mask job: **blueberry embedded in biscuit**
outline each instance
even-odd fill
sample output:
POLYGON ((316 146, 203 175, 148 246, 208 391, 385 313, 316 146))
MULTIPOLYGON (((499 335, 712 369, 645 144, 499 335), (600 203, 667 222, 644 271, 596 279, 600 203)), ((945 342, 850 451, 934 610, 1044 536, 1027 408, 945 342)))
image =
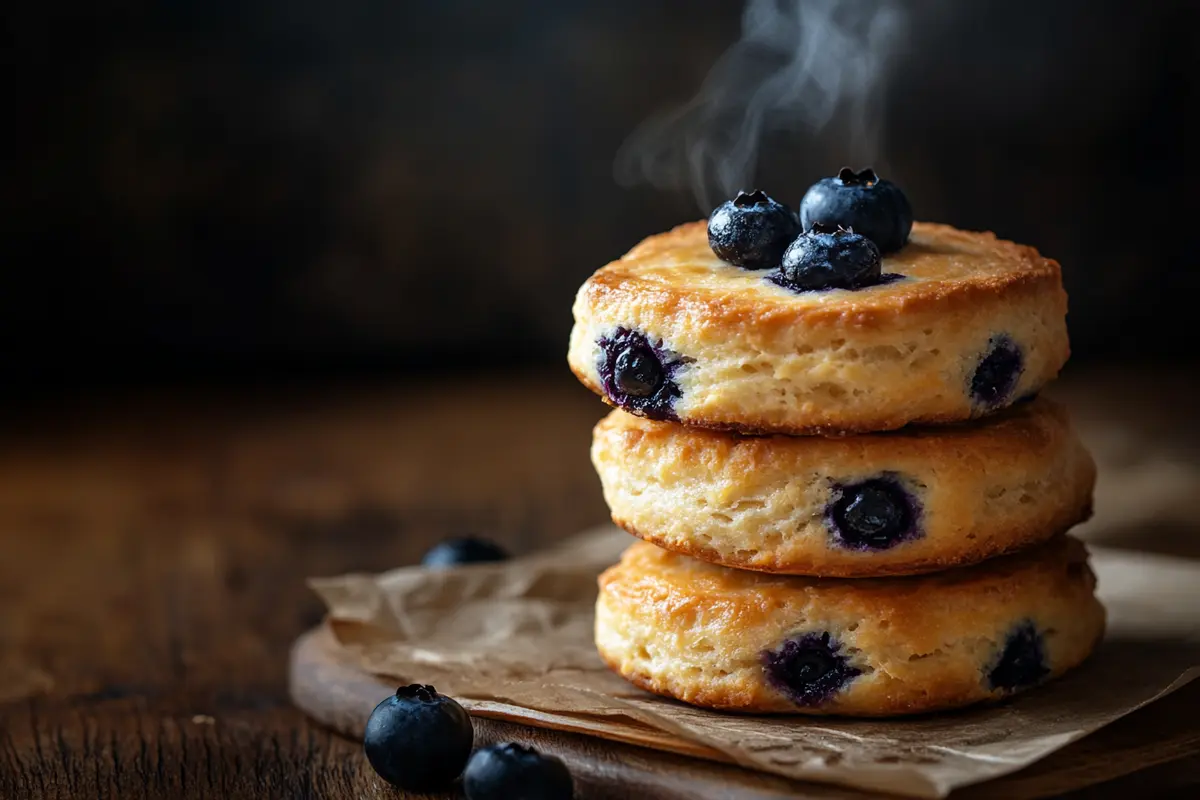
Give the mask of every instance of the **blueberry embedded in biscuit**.
POLYGON ((740 192, 734 200, 725 202, 713 211, 708 221, 708 240, 714 254, 727 263, 750 269, 770 269, 778 266, 785 250, 800 232, 799 220, 787 206, 774 200, 761 190, 751 192, 740 192))
POLYGON ((1024 358, 1020 348, 1009 336, 1001 334, 989 340, 988 349, 981 358, 971 376, 970 393, 972 400, 978 405, 986 409, 998 407, 1008 401, 1016 387, 1024 368, 1024 358))
POLYGON ((819 706, 829 700, 863 671, 852 665, 848 656, 841 653, 842 645, 828 632, 808 634, 785 641, 779 649, 763 653, 763 663, 769 682, 789 697, 798 705, 809 707, 819 706))
POLYGON ((850 549, 866 551, 888 549, 921 536, 918 524, 920 513, 919 501, 894 476, 890 474, 854 483, 835 486, 826 514, 826 521, 837 544, 850 549))
POLYGON ((987 676, 988 685, 991 690, 1013 691, 1035 685, 1049 675, 1043 637, 1031 620, 1023 620, 1007 636, 1003 649, 987 676))
POLYGON ((665 371, 657 356, 649 348, 635 347, 627 347, 618 353, 614 368, 614 382, 619 391, 631 397, 644 398, 653 396, 662 385, 665 378, 665 371))
POLYGON ((617 328, 612 335, 601 338, 598 342, 599 350, 598 372, 605 395, 612 403, 625 410, 654 420, 677 420, 672 406, 681 393, 673 376, 683 361, 653 343, 642 333, 626 328, 617 328))
POLYGON ((908 199, 896 185, 877 176, 873 169, 867 168, 857 173, 845 166, 837 176, 824 179, 811 186, 800 203, 800 221, 804 230, 811 230, 817 223, 833 227, 851 228, 873 241, 883 254, 899 251, 907 242, 913 225, 913 214, 908 199))

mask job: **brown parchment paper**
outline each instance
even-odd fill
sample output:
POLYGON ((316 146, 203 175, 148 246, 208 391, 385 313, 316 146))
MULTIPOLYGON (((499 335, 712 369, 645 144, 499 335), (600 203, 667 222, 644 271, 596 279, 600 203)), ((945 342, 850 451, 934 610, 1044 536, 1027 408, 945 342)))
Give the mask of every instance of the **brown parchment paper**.
POLYGON ((330 627, 341 647, 367 671, 398 681, 431 683, 460 700, 474 714, 573 731, 733 763, 778 775, 921 797, 941 797, 958 787, 987 780, 1019 769, 1186 684, 1200 673, 1200 561, 1091 546, 1101 596, 1110 614, 1106 639, 1085 666, 1061 679, 997 706, 889 721, 807 717, 758 717, 706 711, 641 692, 606 670, 591 644, 596 578, 632 541, 625 533, 609 527, 583 535, 554 550, 499 565, 483 565, 442 572, 405 568, 378 575, 352 575, 310 581, 328 606, 330 627))

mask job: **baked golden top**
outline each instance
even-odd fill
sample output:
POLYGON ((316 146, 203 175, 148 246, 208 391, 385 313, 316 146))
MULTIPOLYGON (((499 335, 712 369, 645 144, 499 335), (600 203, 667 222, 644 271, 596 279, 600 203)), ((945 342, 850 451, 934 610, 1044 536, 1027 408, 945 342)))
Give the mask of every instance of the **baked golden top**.
POLYGON ((903 275, 904 279, 856 290, 834 290, 796 293, 764 279, 764 271, 750 271, 721 262, 709 247, 705 221, 695 221, 645 239, 624 256, 594 273, 582 290, 588 299, 596 304, 653 303, 661 314, 686 316, 692 324, 747 326, 765 330, 782 326, 819 326, 829 324, 864 326, 886 325, 894 315, 974 306, 981 298, 1049 292, 1058 297, 1065 313, 1066 300, 1058 262, 1041 256, 1034 248, 995 238, 994 234, 962 231, 943 224, 915 222, 908 245, 883 259, 883 272, 903 275))

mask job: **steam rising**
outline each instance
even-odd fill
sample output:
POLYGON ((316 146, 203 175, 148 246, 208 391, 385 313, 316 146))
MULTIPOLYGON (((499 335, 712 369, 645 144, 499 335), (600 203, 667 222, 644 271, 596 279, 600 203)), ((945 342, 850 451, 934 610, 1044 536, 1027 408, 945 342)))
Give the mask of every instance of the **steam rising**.
POLYGON ((839 135, 842 140, 837 150, 844 163, 867 164, 880 159, 880 129, 886 65, 905 36, 906 15, 898 0, 749 0, 742 17, 742 36, 713 67, 695 97, 683 106, 647 120, 630 136, 616 157, 616 181, 625 186, 646 182, 661 188, 690 188, 704 211, 714 207, 714 198, 730 198, 739 190, 752 188, 763 134, 775 132, 839 135))

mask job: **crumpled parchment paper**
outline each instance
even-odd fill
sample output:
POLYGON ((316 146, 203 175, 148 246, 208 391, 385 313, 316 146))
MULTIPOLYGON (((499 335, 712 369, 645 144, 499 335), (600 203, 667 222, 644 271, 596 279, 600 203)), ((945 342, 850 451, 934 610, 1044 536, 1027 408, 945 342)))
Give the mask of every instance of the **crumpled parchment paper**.
POLYGON ((367 671, 402 682, 431 683, 460 700, 474 714, 571 731, 735 764, 789 777, 920 797, 943 797, 953 789, 1011 773, 1177 689, 1200 674, 1200 561, 1092 546, 1092 563, 1110 619, 1107 637, 1089 661, 1066 677, 995 706, 913 718, 870 720, 806 717, 762 717, 716 713, 653 696, 629 685, 603 667, 592 645, 592 619, 598 573, 615 561, 632 538, 609 527, 577 538, 554 550, 497 565, 482 565, 442 572, 405 568, 378 575, 351 575, 310 581, 328 606, 330 627, 345 653, 367 671))

